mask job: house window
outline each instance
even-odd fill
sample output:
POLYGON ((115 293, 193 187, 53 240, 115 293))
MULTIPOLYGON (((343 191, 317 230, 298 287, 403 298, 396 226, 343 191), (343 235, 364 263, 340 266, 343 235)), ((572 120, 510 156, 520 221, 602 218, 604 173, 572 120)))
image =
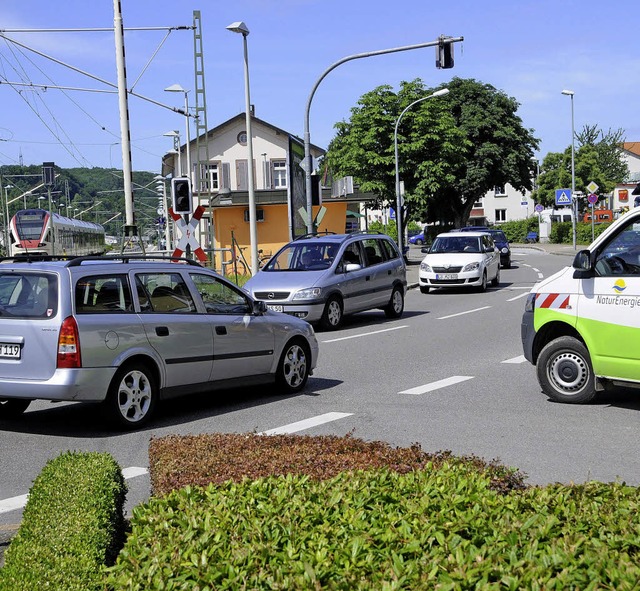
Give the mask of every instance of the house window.
POLYGON ((497 197, 505 197, 507 196, 504 185, 500 186, 495 186, 494 189, 494 196, 497 197))
POLYGON ((272 163, 272 169, 273 189, 282 189, 287 187, 286 160, 273 160, 272 163))
POLYGON ((217 191, 220 187, 220 168, 219 163, 201 163, 199 173, 199 192, 217 191))
POLYGON ((507 220, 507 210, 505 209, 496 209, 495 212, 495 222, 506 222, 507 220))
POLYGON ((237 136, 237 142, 241 145, 246 146, 247 144, 247 132, 245 131, 241 131, 237 136))
POLYGON ((483 202, 482 198, 473 203, 473 208, 482 208, 483 206, 483 202))

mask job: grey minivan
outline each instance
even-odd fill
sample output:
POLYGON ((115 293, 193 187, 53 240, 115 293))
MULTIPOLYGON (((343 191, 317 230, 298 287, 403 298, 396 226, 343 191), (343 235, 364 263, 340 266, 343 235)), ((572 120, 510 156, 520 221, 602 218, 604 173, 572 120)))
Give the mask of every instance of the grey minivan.
POLYGON ((344 315, 372 309, 382 309, 388 318, 399 318, 403 313, 407 283, 405 262, 395 242, 384 234, 355 232, 348 234, 319 233, 300 237, 280 249, 260 271, 246 283, 245 287, 255 299, 265 301, 269 309, 301 318, 312 323, 318 323, 323 329, 332 330, 341 326, 344 315))
POLYGON ((251 386, 276 381, 283 392, 301 391, 316 364, 319 346, 312 327, 306 322, 269 311, 264 305, 230 282, 193 261, 153 261, 147 256, 119 256, 111 257, 81 257, 68 260, 3 260, 0 264, 0 420, 24 413, 32 400, 102 402, 120 427, 136 428, 148 421, 159 399, 235 385, 251 386))

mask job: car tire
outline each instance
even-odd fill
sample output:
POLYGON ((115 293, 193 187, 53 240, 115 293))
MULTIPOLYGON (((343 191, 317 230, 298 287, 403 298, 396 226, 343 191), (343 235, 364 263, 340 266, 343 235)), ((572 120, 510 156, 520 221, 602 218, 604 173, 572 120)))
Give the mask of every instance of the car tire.
POLYGON ((420 239, 417 239, 415 242, 416 245, 421 246, 423 243, 424 242, 420 239))
POLYGON ((30 404, 32 400, 24 399, 0 399, 0 419, 9 419, 14 418, 23 414, 30 404))
POLYGON ((420 286, 420 292, 423 294, 428 294, 430 291, 430 287, 426 286, 420 286))
POLYGON ((478 291, 481 292, 485 292, 487 288, 487 273, 486 268, 483 272, 481 283, 478 287, 478 291))
POLYGON ((505 263, 502 267, 508 269, 511 268, 511 259, 509 258, 505 263))
POLYGON ((108 413, 113 422, 120 428, 127 430, 139 428, 148 422, 154 412, 159 394, 155 376, 148 366, 142 363, 136 363, 121 367, 112 380, 106 401, 108 413))
POLYGON ((295 393, 303 389, 309 377, 311 359, 308 344, 299 339, 294 339, 286 344, 279 361, 276 376, 276 381, 277 385, 285 390, 289 393, 295 393))
POLYGON ((404 298, 403 291, 399 287, 395 287, 392 292, 390 300, 388 304, 384 309, 385 315, 387 318, 396 319, 401 317, 403 313, 404 309, 404 298))
POLYGON ((569 336, 562 336, 548 343, 541 351, 536 364, 537 377, 544 393, 552 400, 559 402, 580 404, 590 402, 596 396, 595 379, 589 353, 584 344, 576 338, 569 336))
POLYGON ((495 277, 494 278, 491 283, 492 286, 494 287, 498 287, 500 283, 500 266, 498 265, 495 277))
POLYGON ((336 330, 341 325, 343 318, 343 310, 342 303, 339 297, 332 295, 326 303, 320 322, 321 327, 326 330, 336 330))

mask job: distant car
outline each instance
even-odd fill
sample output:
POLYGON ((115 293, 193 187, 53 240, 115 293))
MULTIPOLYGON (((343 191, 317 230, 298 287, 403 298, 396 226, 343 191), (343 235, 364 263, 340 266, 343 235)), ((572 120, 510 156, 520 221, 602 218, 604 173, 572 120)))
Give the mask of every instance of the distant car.
POLYGON ((159 400, 189 393, 205 393, 234 385, 251 386, 275 381, 284 392, 297 392, 303 388, 317 361, 318 344, 312 327, 304 321, 268 311, 267 306, 212 271, 188 260, 181 264, 157 257, 120 255, 59 260, 23 257, 13 260, 3 259, 0 269, 0 419, 8 419, 23 413, 33 399, 103 403, 105 411, 123 429, 139 428, 149 420, 159 400))
POLYGON ((300 237, 286 245, 272 257, 266 265, 243 286, 254 298, 265 302, 269 309, 291 315, 319 325, 326 330, 335 330, 341 325, 344 315, 372 309, 382 309, 388 318, 399 318, 403 313, 407 285, 405 261, 394 240, 385 234, 355 232, 350 234, 313 234, 300 237))
POLYGON ((511 253, 508 239, 502 230, 498 229, 493 229, 486 226, 468 226, 459 229, 458 231, 465 232, 476 232, 480 231, 489 233, 492 237, 496 246, 497 246, 500 252, 500 263, 503 268, 511 268, 511 253))
POLYGON ((420 265, 419 276, 419 285, 421 293, 427 293, 434 288, 475 287, 480 291, 484 291, 490 281, 493 286, 498 286, 500 281, 500 258, 496 247, 490 234, 482 232, 454 232, 444 233, 437 236, 420 265))
POLYGON ((426 243, 426 240, 424 232, 422 232, 411 236, 408 240, 409 244, 422 245, 426 243))

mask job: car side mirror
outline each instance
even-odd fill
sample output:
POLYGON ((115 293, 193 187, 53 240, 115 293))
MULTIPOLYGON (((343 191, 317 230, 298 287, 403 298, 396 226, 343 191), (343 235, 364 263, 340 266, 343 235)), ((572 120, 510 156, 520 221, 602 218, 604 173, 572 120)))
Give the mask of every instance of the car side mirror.
POLYGON ((253 302, 252 311, 254 315, 263 315, 266 313, 267 309, 267 305, 264 301, 258 300, 253 300, 253 302))
POLYGON ((421 253, 426 254, 428 254, 430 250, 430 246, 426 246, 421 248, 421 253))
POLYGON ((344 271, 348 273, 349 272, 357 271, 361 269, 362 268, 360 264, 354 263, 347 263, 344 267, 344 271))
POLYGON ((594 267, 591 252, 587 249, 579 251, 575 256, 573 263, 574 273, 573 277, 576 279, 589 278, 594 275, 594 267))

